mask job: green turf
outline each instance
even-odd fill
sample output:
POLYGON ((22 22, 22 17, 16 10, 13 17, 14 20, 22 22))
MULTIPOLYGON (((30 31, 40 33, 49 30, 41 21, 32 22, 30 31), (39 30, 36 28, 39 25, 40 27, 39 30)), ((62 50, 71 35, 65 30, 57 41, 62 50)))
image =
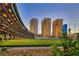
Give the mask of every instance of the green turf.
POLYGON ((40 39, 42 40, 30 39, 24 39, 20 40, 9 40, 5 42, 4 40, 3 43, 0 43, 0 46, 51 46, 53 44, 59 44, 59 46, 62 42, 62 40, 52 40, 48 39, 50 40, 45 39, 47 40, 43 39, 44 40, 40 39))

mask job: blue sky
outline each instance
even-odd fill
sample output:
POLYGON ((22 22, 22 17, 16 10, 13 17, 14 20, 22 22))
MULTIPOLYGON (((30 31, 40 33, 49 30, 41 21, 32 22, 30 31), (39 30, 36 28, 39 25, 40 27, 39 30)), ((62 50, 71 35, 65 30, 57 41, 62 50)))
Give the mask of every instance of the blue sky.
POLYGON ((78 33, 79 26, 78 28, 79 22, 79 4, 71 4, 65 3, 67 4, 62 3, 64 4, 60 4, 56 3, 58 4, 54 3, 18 3, 17 5, 19 13, 20 13, 21 18, 25 25, 28 29, 29 31, 29 25, 30 19, 34 17, 38 19, 39 25, 38 23, 39 27, 38 30, 39 28, 38 33, 41 33, 41 21, 46 17, 52 18, 51 19, 52 21, 58 18, 63 18, 64 21, 63 22, 64 24, 68 24, 68 28, 71 26, 72 30, 73 33, 75 30, 75 26, 74 28, 75 25, 72 23, 76 23, 77 24, 76 27, 78 27, 76 29, 78 33), (69 25, 70 23, 71 25, 69 25))

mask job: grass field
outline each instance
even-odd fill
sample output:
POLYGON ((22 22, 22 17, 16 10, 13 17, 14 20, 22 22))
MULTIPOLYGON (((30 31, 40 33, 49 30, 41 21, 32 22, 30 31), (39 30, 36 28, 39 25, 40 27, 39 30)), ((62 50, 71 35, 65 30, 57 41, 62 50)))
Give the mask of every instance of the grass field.
POLYGON ((33 47, 38 46, 40 47, 41 46, 51 46, 52 44, 61 45, 61 42, 62 44, 63 40, 52 40, 48 39, 50 40, 45 39, 47 40, 43 39, 39 40, 33 39, 24 39, 20 40, 11 40, 3 41, 3 43, 0 43, 0 46, 29 46, 27 47, 32 46, 30 47, 35 46, 33 47))

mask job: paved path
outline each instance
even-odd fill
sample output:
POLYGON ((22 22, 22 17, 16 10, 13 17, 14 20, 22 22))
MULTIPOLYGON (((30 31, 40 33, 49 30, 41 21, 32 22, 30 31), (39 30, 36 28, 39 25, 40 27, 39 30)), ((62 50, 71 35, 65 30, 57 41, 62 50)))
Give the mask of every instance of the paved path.
POLYGON ((7 48, 14 49, 50 49, 52 47, 9 47, 7 48))
MULTIPOLYGON (((6 48, 17 49, 50 49, 52 47, 4 47, 6 48)), ((63 47, 59 47, 57 48, 61 48, 63 47)), ((2 47, 0 47, 0 48, 4 48, 2 47)))

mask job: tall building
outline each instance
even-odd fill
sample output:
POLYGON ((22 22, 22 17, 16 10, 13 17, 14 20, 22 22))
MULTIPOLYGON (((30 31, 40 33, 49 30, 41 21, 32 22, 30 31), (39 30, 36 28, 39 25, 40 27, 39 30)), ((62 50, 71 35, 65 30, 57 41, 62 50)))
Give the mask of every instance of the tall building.
POLYGON ((63 32, 66 33, 67 33, 67 24, 64 24, 63 27, 63 32))
POLYGON ((42 22, 42 36, 45 37, 50 37, 51 35, 51 19, 49 18, 44 18, 44 20, 42 22))
POLYGON ((38 20, 36 18, 32 18, 30 21, 30 31, 35 34, 38 34, 38 20))
POLYGON ((53 34, 51 34, 55 37, 61 37, 62 35, 62 31, 63 19, 57 19, 53 21, 53 28, 52 26, 53 30, 53 34))

